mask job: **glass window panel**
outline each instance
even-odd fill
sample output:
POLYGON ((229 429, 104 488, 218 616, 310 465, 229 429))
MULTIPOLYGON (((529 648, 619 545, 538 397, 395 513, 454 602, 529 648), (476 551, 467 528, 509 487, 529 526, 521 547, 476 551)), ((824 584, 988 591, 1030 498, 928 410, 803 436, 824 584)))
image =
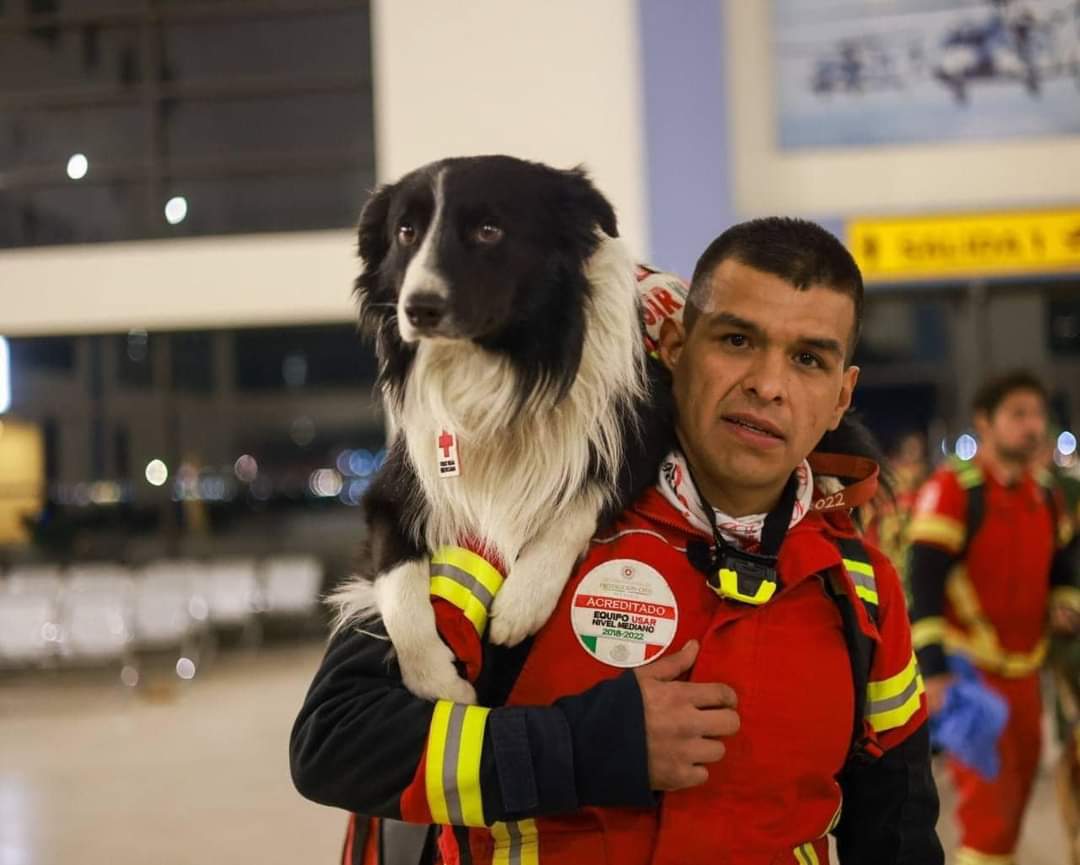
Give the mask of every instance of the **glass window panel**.
POLYGON ((73 154, 83 154, 87 160, 85 175, 78 183, 94 183, 98 167, 110 165, 131 170, 133 162, 142 162, 145 150, 145 117, 136 105, 0 112, 0 160, 8 170, 31 166, 43 172, 39 182, 60 185, 76 182, 68 174, 68 163, 73 154))
POLYGON ((369 386, 375 381, 376 365, 369 348, 363 345, 354 325, 279 328, 254 328, 237 331, 234 344, 234 365, 236 372, 236 385, 239 390, 288 390, 348 386, 369 386))
POLYGON ((206 332, 177 332, 169 335, 172 367, 172 380, 174 388, 180 391, 207 393, 214 389, 214 374, 213 334, 206 332))
POLYGON ((285 16, 251 20, 235 20, 191 25, 177 24, 170 27, 165 37, 165 48, 171 70, 178 81, 228 79, 234 76, 279 76, 286 72, 291 77, 351 77, 367 75, 370 65, 370 41, 366 4, 358 4, 356 11, 328 12, 316 17, 285 16))
POLYGON ((35 370, 70 371, 74 369, 75 361, 75 339, 71 337, 39 337, 27 338, 9 338, 11 368, 15 371, 22 369, 35 370))
POLYGON ((169 227, 169 234, 175 236, 267 231, 286 231, 348 227, 355 224, 360 209, 374 180, 370 172, 349 172, 308 175, 281 173, 265 177, 231 178, 227 180, 174 180, 165 196, 180 196, 186 201, 186 217, 182 223, 169 227))
POLYGON ((153 367, 153 352, 156 348, 156 338, 143 330, 133 330, 128 333, 113 337, 114 344, 113 348, 116 361, 117 380, 122 386, 130 388, 148 388, 154 384, 153 367))
POLYGON ((294 153, 297 166, 317 162, 321 154, 332 149, 351 153, 356 160, 370 159, 371 131, 369 96, 364 93, 310 94, 296 96, 277 96, 255 99, 216 101, 188 101, 177 103, 165 119, 165 137, 170 157, 180 160, 213 156, 232 157, 249 153, 294 153))

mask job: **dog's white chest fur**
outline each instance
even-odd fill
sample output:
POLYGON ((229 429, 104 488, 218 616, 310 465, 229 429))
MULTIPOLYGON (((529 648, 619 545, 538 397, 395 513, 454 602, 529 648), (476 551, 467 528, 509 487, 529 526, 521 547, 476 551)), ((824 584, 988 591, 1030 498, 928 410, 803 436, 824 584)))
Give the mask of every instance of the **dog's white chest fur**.
POLYGON ((593 289, 579 373, 568 394, 556 404, 551 396, 536 397, 521 407, 515 373, 510 362, 467 341, 425 341, 419 346, 395 420, 405 438, 408 454, 426 499, 426 529, 418 539, 434 550, 467 537, 483 541, 507 563, 512 563, 526 543, 566 509, 594 477, 598 462, 603 484, 611 490, 623 455, 624 432, 619 423, 629 402, 644 395, 644 359, 639 332, 633 264, 621 242, 605 237, 587 267, 593 289), (440 475, 438 439, 444 430, 456 435, 460 476, 448 478, 440 475))

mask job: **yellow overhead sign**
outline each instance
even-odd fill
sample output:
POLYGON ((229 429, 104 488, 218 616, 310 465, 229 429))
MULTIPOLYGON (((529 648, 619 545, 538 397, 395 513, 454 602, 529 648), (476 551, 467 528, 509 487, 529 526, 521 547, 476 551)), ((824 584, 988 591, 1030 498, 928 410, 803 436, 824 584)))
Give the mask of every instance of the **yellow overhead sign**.
POLYGON ((1080 272, 1080 210, 1065 210, 910 218, 881 218, 855 219, 847 225, 847 242, 868 283, 955 277, 993 277, 1035 273, 1080 272))

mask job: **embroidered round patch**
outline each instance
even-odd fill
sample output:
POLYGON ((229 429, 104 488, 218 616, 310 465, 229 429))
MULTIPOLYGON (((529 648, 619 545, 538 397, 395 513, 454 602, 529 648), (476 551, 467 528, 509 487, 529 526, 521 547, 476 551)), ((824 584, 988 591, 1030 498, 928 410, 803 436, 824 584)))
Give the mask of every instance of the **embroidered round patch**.
POLYGON ((574 595, 571 610, 572 627, 583 647, 601 662, 617 667, 626 668, 641 666, 656 657, 670 645, 675 635, 678 619, 678 609, 673 593, 662 575, 654 568, 638 560, 619 559, 606 562, 589 571, 579 584, 574 595))

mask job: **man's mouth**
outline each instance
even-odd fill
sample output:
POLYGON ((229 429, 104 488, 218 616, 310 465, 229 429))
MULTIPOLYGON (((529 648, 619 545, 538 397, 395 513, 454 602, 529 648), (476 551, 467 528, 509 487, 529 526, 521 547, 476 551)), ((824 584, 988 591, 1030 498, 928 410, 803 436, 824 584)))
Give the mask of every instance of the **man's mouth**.
POLYGON ((776 426, 762 419, 743 414, 723 415, 723 420, 738 428, 757 434, 781 441, 785 440, 784 436, 776 426))

